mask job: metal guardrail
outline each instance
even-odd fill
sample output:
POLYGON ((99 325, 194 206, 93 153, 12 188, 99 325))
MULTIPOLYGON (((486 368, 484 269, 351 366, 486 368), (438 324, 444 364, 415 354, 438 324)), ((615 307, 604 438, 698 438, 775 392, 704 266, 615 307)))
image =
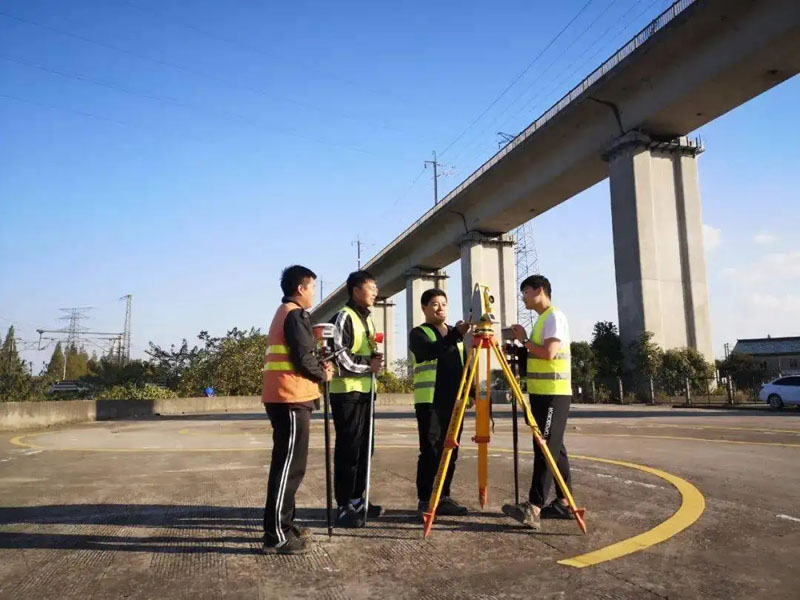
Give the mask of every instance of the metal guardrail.
MULTIPOLYGON (((613 55, 604 62, 580 83, 573 88, 550 108, 497 153, 484 163, 448 194, 435 206, 427 211, 393 240, 379 253, 366 263, 365 268, 379 259, 393 247, 396 242, 406 237, 472 183, 501 160, 516 147, 523 142, 557 115, 595 83, 614 68, 688 7, 700 0, 678 0, 653 20, 613 55)), ((335 289, 332 294, 338 292, 344 285, 335 289)))

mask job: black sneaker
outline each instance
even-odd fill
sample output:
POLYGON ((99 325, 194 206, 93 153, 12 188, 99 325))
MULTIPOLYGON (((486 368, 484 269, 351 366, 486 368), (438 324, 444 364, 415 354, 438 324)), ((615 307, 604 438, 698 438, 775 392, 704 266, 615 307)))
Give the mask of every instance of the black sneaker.
POLYGON ((528 502, 523 502, 519 504, 507 504, 502 507, 502 512, 508 516, 516 520, 526 526, 538 532, 541 528, 540 515, 533 511, 533 506, 528 502))
POLYGON ((298 555, 310 552, 312 548, 312 543, 308 538, 302 539, 291 535, 288 539, 279 544, 270 544, 265 542, 262 547, 262 553, 267 554, 298 555))
POLYGON ((427 501, 419 500, 418 503, 417 513, 417 517, 420 523, 425 523, 424 513, 428 512, 429 508, 429 502, 427 501))
MULTIPOLYGON (((368 508, 367 517, 371 519, 381 517, 385 512, 384 508, 380 505, 377 505, 370 503, 368 508)), ((363 500, 359 502, 355 509, 358 513, 363 514, 364 508, 364 504, 363 500)))
POLYGON ((468 509, 448 496, 443 496, 441 499, 437 508, 437 514, 445 516, 463 516, 468 514, 468 509))
POLYGON ((345 507, 340 507, 337 514, 336 523, 335 523, 337 527, 348 528, 363 528, 365 525, 364 520, 359 511, 357 511, 350 503, 345 507))
POLYGON ((312 532, 311 528, 297 525, 293 523, 291 530, 294 535, 299 538, 304 539, 310 539, 312 536, 312 532))
POLYGON ((556 499, 548 505, 542 508, 540 515, 541 519, 555 519, 570 520, 574 518, 569 507, 562 504, 556 499))

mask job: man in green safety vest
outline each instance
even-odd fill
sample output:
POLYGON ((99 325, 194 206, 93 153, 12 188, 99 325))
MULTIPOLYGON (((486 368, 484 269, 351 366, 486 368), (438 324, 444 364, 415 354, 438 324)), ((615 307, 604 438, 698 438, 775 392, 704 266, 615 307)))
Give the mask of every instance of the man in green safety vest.
POLYGON ((374 449, 369 447, 369 428, 373 407, 371 403, 373 375, 380 371, 382 358, 376 351, 375 329, 370 310, 377 297, 378 289, 376 280, 368 271, 360 270, 350 274, 346 282, 349 298, 348 302, 334 317, 334 348, 337 353, 338 374, 334 375, 329 388, 331 405, 336 435, 334 458, 334 492, 338 507, 336 522, 339 527, 363 527, 365 523, 364 510, 370 519, 383 515, 383 507, 376 505, 364 506, 364 497, 367 481, 367 458, 374 449))
MULTIPOLYGON (((425 318, 425 323, 412 329, 409 334, 409 351, 413 367, 414 403, 419 435, 419 452, 416 480, 418 503, 417 515, 421 521, 427 508, 442 451, 443 444, 449 425, 463 370, 465 357, 463 337, 471 325, 460 321, 454 326, 446 325, 447 311, 447 298, 445 292, 439 289, 425 290, 421 297, 421 305, 425 318)), ((442 494, 438 509, 438 515, 467 515, 467 508, 450 498, 450 490, 459 450, 454 448, 450 467, 443 485, 442 494)))
MULTIPOLYGON (((516 339, 523 343, 527 352, 527 385, 532 413, 566 483, 570 487, 570 468, 564 437, 572 396, 571 373, 570 337, 567 320, 563 312, 553 306, 551 300, 551 285, 548 279, 541 275, 534 275, 525 279, 520 286, 526 308, 534 310, 539 316, 531 331, 529 339, 522 325, 513 325, 512 330, 516 339)), ((508 504, 503 506, 504 513, 534 530, 541 529, 540 519, 572 519, 571 512, 560 488, 556 487, 556 498, 551 503, 547 503, 553 477, 538 446, 534 443, 533 475, 528 501, 516 505, 508 504)))

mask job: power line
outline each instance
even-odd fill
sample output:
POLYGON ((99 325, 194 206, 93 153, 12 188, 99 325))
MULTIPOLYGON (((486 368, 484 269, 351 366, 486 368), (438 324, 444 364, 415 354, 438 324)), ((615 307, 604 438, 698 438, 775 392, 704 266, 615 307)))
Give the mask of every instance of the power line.
POLYGON ((565 50, 557 55, 528 85, 525 89, 512 100, 507 105, 502 111, 495 115, 491 122, 477 135, 475 142, 471 143, 466 149, 462 148, 455 160, 466 153, 472 152, 476 147, 482 143, 483 137, 488 130, 495 128, 499 120, 515 105, 527 94, 529 90, 541 82, 545 74, 575 46, 600 19, 607 14, 618 0, 613 0, 607 4, 591 22, 576 36, 565 50))
MULTIPOLYGON (((622 21, 623 25, 611 39, 617 39, 632 27, 637 27, 640 18, 661 0, 654 0, 633 18, 626 21, 626 18, 642 0, 636 0, 623 15, 615 20, 613 25, 609 27, 589 45, 579 57, 571 62, 566 68, 570 67, 583 57, 592 48, 600 41, 607 39, 606 34, 622 21)), ((566 78, 561 77, 545 92, 541 91, 533 96, 522 108, 515 113, 514 117, 527 110, 530 105, 538 98, 546 98, 558 89, 561 83, 567 80, 593 60, 597 55, 605 49, 607 45, 602 45, 590 57, 570 73, 566 78)), ((555 64, 561 58, 559 57, 550 63, 543 73, 555 64)), ((486 129, 494 126, 500 116, 498 115, 486 129)), ((478 138, 478 144, 471 145, 470 150, 475 149, 480 142, 478 138)), ((510 104, 507 108, 512 106, 516 101, 510 104)), ((463 150, 458 156, 464 154, 463 150)), ((530 84, 527 89, 534 85, 530 84)), ((543 112, 542 109, 536 112, 543 112)), ((484 160, 481 156, 480 160, 484 160)))
MULTIPOLYGON (((274 92, 260 88, 252 87, 234 79, 199 70, 166 60, 134 52, 124 48, 65 30, 17 16, 0 10, 0 16, 22 23, 29 26, 39 28, 89 44, 129 56, 141 61, 145 61, 184 72, 196 77, 211 79, 224 84, 238 87, 254 94, 274 100, 276 96, 274 92)), ((343 113, 335 111, 293 98, 283 97, 284 100, 292 104, 314 110, 327 117, 331 115, 341 118, 355 121, 363 122, 363 116, 343 113)), ((406 131, 378 123, 376 127, 396 133, 408 134, 406 131)))
POLYGON ((594 0, 588 0, 578 12, 550 41, 544 48, 512 81, 468 126, 452 141, 451 141, 439 155, 442 156, 456 143, 462 138, 464 134, 488 112, 530 69, 561 36, 583 13, 594 0))
MULTIPOLYGON (((163 13, 145 8, 135 3, 123 0, 117 0, 116 4, 129 7, 141 13, 156 17, 162 24, 166 23, 171 26, 189 30, 213 40, 235 47, 243 51, 272 59, 285 61, 285 58, 269 52, 263 49, 246 43, 239 39, 233 39, 168 16, 163 13)), ((365 86, 361 82, 321 70, 316 63, 303 61, 302 68, 341 82, 348 86, 360 89, 373 95, 386 97, 396 102, 399 98, 405 101, 412 100, 416 105, 429 109, 436 109, 440 108, 420 102, 419 98, 401 97, 396 90, 386 90, 365 86)), ((299 65, 302 59, 293 55, 290 60, 299 65)))
POLYGON ((307 140, 335 147, 339 147, 369 155, 374 155, 373 153, 360 147, 333 142, 299 133, 282 130, 271 127, 264 127, 262 123, 244 115, 227 111, 218 111, 182 101, 171 97, 137 91, 114 83, 102 81, 85 75, 66 72, 6 55, 0 55, 0 59, 29 68, 42 71, 68 79, 74 80, 109 89, 130 95, 140 97, 170 105, 176 108, 192 110, 211 115, 218 118, 223 117, 233 118, 240 124, 246 124, 255 125, 263 129, 272 131, 278 134, 307 140))
POLYGON ((3 93, 0 93, 0 98, 10 99, 14 101, 39 107, 45 109, 70 113, 81 116, 100 120, 125 126, 129 126, 132 124, 126 122, 83 111, 47 105, 39 102, 3 93))

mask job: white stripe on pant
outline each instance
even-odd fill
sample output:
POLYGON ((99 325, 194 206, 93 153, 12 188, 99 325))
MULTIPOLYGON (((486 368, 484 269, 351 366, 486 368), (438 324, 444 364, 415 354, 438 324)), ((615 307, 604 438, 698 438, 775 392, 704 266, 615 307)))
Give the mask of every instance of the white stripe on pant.
POLYGON ((299 406, 283 403, 267 403, 265 408, 273 430, 273 445, 269 471, 264 518, 265 542, 274 545, 282 544, 288 540, 293 524, 296 492, 303 480, 306 467, 311 411, 309 406, 299 406))
POLYGON ((281 481, 279 489, 275 512, 276 531, 279 539, 279 543, 284 543, 286 539, 281 526, 280 514, 282 509, 289 469, 292 460, 294 449, 296 426, 295 416, 293 411, 289 411, 289 415, 291 424, 291 431, 287 456, 282 473, 281 481))

